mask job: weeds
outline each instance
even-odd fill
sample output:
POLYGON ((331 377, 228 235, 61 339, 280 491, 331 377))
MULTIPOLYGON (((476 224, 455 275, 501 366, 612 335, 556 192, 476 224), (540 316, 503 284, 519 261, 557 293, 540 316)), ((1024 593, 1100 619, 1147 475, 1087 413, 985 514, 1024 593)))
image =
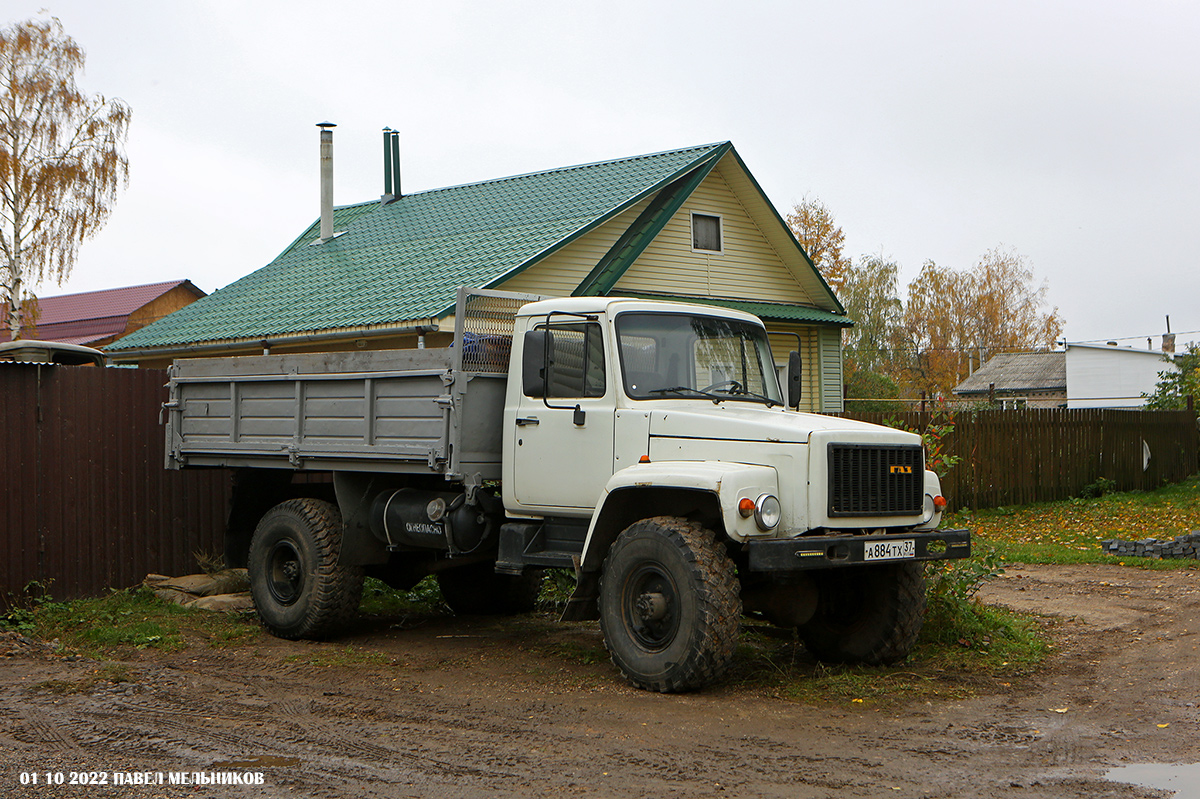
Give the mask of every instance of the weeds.
POLYGON ((1079 497, 1083 499, 1092 499, 1101 497, 1114 492, 1117 485, 1115 481, 1104 477, 1100 477, 1095 481, 1084 486, 1079 493, 1079 497))
POLYGON ((927 567, 928 579, 927 612, 921 638, 921 655, 953 669, 994 674, 1024 671, 1040 663, 1047 653, 1047 642, 1038 625, 1030 618, 1010 611, 982 604, 976 595, 985 582, 1003 574, 1005 567, 995 550, 989 549, 969 559, 943 562, 927 567))
POLYGON ((392 616, 412 614, 436 614, 448 611, 435 576, 429 574, 408 592, 391 587, 379 579, 369 577, 365 579, 361 603, 359 609, 361 614, 375 616, 392 616))
POLYGON ((52 601, 49 591, 49 584, 34 580, 26 584, 20 595, 15 595, 10 592, 3 600, 4 609, 0 617, 0 629, 10 629, 25 635, 37 634, 37 615, 39 610, 51 610, 63 605, 52 601))
POLYGON ((210 552, 205 550, 197 550, 192 553, 194 559, 203 573, 212 576, 227 569, 225 558, 223 554, 210 552))
POLYGON ((150 589, 140 587, 112 592, 106 597, 57 602, 42 597, 33 607, 11 609, 4 619, 5 624, 25 634, 48 640, 58 638, 64 648, 95 657, 120 647, 176 651, 186 647, 188 633, 222 644, 247 640, 258 635, 258 625, 243 617, 191 609, 159 600, 150 589))
POLYGON ((576 587, 576 580, 573 572, 566 569, 548 569, 542 586, 537 605, 538 609, 547 612, 562 612, 576 587))

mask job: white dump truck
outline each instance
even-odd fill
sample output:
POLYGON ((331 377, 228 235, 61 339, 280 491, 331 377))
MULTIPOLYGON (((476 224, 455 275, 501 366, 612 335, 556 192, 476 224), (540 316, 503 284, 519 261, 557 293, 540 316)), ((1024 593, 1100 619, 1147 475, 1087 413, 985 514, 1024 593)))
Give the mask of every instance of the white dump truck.
POLYGON ((406 590, 433 573, 450 608, 465 614, 531 611, 546 568, 571 569, 577 580, 563 620, 598 619, 614 664, 640 688, 669 692, 696 689, 720 677, 732 659, 743 613, 797 630, 809 651, 820 660, 880 664, 904 659, 917 638, 925 611, 924 561, 968 557, 970 532, 938 528, 945 505, 937 475, 925 469, 921 438, 912 433, 835 417, 798 412, 801 358, 793 351, 781 385, 762 320, 738 311, 683 303, 599 297, 545 299, 465 288, 459 293, 452 347, 178 360, 171 369, 166 436, 168 468, 231 467, 235 472, 226 557, 248 567, 257 612, 270 632, 289 639, 335 635, 357 610, 365 574, 406 590))

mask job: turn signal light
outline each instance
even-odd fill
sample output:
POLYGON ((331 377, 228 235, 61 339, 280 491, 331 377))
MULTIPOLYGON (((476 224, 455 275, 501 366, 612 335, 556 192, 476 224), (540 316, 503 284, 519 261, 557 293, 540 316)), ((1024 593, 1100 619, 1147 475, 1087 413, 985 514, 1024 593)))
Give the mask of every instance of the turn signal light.
POLYGON ((747 497, 743 497, 739 502, 738 507, 739 514, 744 518, 749 518, 755 512, 755 501, 747 497))
POLYGON ((939 495, 933 498, 933 504, 937 511, 943 511, 947 506, 948 502, 944 496, 939 495))

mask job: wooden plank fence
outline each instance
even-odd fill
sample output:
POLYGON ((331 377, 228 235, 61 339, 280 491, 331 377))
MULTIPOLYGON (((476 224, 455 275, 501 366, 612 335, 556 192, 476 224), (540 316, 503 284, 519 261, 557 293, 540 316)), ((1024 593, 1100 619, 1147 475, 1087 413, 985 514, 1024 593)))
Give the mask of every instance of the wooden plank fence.
POLYGON ((1197 471, 1200 442, 1196 416, 1188 411, 1026 409, 1022 410, 971 410, 938 417, 929 412, 876 413, 846 412, 847 417, 883 424, 891 420, 913 430, 923 430, 933 421, 953 423, 954 429, 942 440, 946 453, 963 458, 942 480, 944 492, 953 507, 985 508, 1065 499, 1079 495, 1083 488, 1103 478, 1114 481, 1117 490, 1147 490, 1183 480, 1197 471))
POLYGON ((217 554, 223 551, 230 481, 224 470, 178 472, 164 470, 164 430, 158 423, 160 404, 166 400, 166 371, 0 363, 0 602, 35 581, 57 599, 102 594, 109 588, 135 585, 149 572, 178 574, 196 571, 195 551, 217 554))
MULTIPOLYGON (((166 399, 164 371, 0 363, 0 598, 20 591, 31 581, 41 582, 58 598, 103 594, 108 588, 132 585, 149 572, 177 574, 194 569, 194 552, 221 553, 230 492, 229 473, 223 470, 164 470, 163 428, 157 423, 160 404, 166 399)), ((1196 417, 1184 411, 1037 410, 1013 411, 960 411, 953 417, 954 431, 944 439, 947 450, 964 458, 945 478, 942 487, 954 506, 981 508, 1069 498, 1102 477, 1114 480, 1119 489, 1147 489, 1184 479, 1198 470, 1196 417)), ((845 415, 882 424, 889 417, 915 430, 930 423, 931 413, 850 413, 845 415)))

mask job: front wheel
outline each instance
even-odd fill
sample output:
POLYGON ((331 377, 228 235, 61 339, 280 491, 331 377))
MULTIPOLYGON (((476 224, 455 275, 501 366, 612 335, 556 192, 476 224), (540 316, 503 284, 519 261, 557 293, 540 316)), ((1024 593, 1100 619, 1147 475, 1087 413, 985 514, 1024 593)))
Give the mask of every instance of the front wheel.
POLYGON ((848 567, 814 573, 818 589, 817 608, 812 618, 797 629, 809 652, 820 661, 853 664, 886 665, 898 662, 906 658, 915 644, 923 624, 926 605, 926 589, 922 563, 910 563, 848 567))
POLYGON ((328 634, 352 619, 360 602, 363 583, 363 568, 337 565, 343 527, 340 511, 328 502, 305 498, 286 501, 272 508, 259 522, 252 537, 248 559, 248 570, 253 600, 260 619, 272 634, 287 639, 318 638, 328 634))
POLYGON ((697 689, 718 679, 730 665, 736 645, 742 607, 734 564, 712 532, 695 523, 672 517, 656 517, 635 523, 622 532, 607 555, 600 582, 600 624, 612 661, 631 682, 641 688, 663 692, 679 692, 697 689))

